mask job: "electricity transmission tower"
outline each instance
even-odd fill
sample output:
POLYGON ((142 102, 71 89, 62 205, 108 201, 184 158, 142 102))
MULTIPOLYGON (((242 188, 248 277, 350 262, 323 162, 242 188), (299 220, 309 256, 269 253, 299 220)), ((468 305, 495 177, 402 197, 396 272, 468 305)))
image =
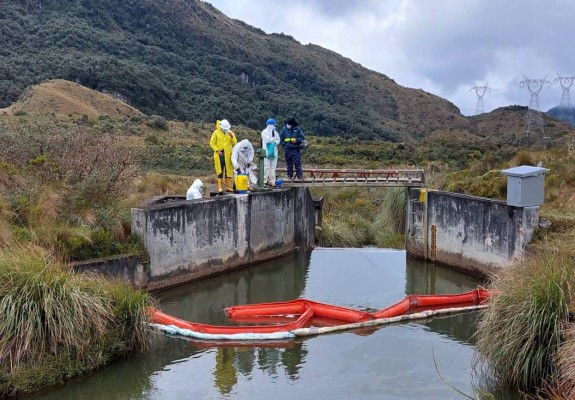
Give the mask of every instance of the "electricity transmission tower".
POLYGON ((487 82, 484 86, 477 86, 474 82, 474 88, 473 86, 470 90, 474 90, 477 96, 477 102, 475 111, 475 115, 478 115, 484 113, 484 101, 483 99, 484 95, 491 89, 487 86, 487 82))
POLYGON ((545 137, 544 127, 544 123, 540 108, 539 95, 542 89, 545 85, 550 84, 546 76, 542 79, 530 79, 524 76, 524 80, 520 82, 520 87, 527 87, 530 93, 530 100, 527 118, 526 131, 528 135, 534 127, 536 128, 540 128, 543 135, 545 137))
POLYGON ((573 112, 571 109, 571 102, 570 89, 575 79, 575 76, 565 77, 557 74, 558 77, 554 79, 553 83, 557 84, 558 82, 562 88, 562 96, 560 102, 559 109, 560 115, 560 119, 566 121, 573 122, 573 112))

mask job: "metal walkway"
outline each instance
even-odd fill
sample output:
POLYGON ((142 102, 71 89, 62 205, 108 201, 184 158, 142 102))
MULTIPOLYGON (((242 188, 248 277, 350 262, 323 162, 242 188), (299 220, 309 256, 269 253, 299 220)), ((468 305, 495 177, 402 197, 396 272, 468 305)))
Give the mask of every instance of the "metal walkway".
MULTIPOLYGON (((290 186, 319 186, 342 187, 360 186, 369 187, 421 187, 426 183, 423 169, 411 170, 384 170, 336 169, 309 169, 303 168, 304 178, 301 182, 295 181, 285 181, 283 185, 290 186)), ((278 168, 276 171, 286 173, 286 168, 278 168)))

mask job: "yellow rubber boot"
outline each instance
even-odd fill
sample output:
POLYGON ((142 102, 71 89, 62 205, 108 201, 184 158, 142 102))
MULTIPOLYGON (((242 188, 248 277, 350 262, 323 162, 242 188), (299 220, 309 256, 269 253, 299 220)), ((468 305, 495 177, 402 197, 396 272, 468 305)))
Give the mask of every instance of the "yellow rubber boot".
POLYGON ((222 179, 220 178, 217 179, 217 184, 218 192, 223 192, 222 181, 222 179))
POLYGON ((228 192, 232 192, 234 191, 232 182, 232 178, 227 177, 225 178, 227 190, 228 192))

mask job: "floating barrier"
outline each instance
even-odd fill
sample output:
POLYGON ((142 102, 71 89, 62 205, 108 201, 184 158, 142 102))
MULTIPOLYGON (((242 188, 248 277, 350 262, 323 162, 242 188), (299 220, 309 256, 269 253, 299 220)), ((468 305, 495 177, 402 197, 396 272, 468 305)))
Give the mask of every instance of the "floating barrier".
POLYGON ((225 312, 232 321, 237 322, 249 323, 254 325, 217 326, 190 322, 166 314, 154 308, 150 308, 152 327, 168 334, 177 335, 203 340, 260 341, 258 340, 286 340, 301 336, 308 336, 376 326, 408 320, 427 318, 438 315, 473 311, 486 307, 485 303, 489 300, 491 293, 483 288, 479 288, 466 293, 437 295, 411 295, 388 307, 373 313, 302 299, 285 302, 279 302, 234 306, 226 308, 225 312))

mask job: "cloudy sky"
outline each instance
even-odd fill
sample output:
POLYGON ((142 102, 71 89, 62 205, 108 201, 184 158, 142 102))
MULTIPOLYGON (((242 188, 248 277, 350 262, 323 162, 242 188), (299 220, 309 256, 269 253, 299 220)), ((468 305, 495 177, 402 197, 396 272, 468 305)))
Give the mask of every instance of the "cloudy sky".
POLYGON ((524 78, 541 79, 546 76, 551 85, 544 85, 540 93, 541 109, 546 110, 559 104, 562 94, 561 85, 552 83, 558 73, 567 77, 575 75, 575 1, 571 0, 332 0, 208 0, 217 8, 230 17, 242 20, 267 32, 285 33, 294 37, 303 44, 313 43, 335 51, 369 68, 387 75, 403 86, 424 89, 454 102, 466 116, 474 114, 477 100, 476 92, 470 88, 487 84, 492 89, 484 95, 485 111, 511 104, 530 105, 529 89, 520 85, 524 78))

